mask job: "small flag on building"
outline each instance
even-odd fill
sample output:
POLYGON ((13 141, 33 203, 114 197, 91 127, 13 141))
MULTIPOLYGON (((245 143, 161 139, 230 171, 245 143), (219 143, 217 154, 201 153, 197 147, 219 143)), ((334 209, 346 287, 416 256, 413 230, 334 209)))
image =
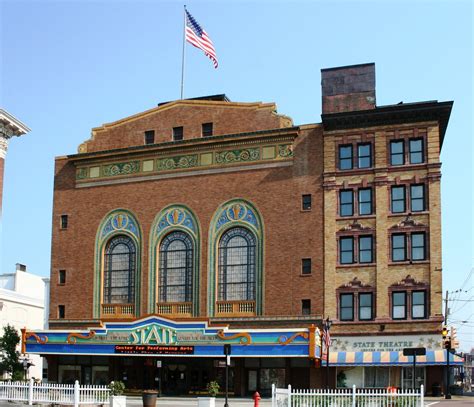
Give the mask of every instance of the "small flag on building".
POLYGON ((185 36, 186 40, 194 46, 202 50, 213 62, 215 68, 219 67, 218 66, 218 62, 214 46, 211 40, 206 32, 192 16, 186 9, 186 15, 185 36))

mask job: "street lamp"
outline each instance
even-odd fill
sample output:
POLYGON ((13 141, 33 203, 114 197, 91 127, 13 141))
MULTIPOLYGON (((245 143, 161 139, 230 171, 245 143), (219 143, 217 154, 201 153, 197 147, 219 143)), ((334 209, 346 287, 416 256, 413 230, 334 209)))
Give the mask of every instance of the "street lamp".
POLYGON ((329 331, 331 327, 332 323, 328 316, 323 322, 323 335, 324 341, 326 348, 326 359, 327 357, 326 366, 326 388, 329 388, 329 356, 331 341, 329 331))

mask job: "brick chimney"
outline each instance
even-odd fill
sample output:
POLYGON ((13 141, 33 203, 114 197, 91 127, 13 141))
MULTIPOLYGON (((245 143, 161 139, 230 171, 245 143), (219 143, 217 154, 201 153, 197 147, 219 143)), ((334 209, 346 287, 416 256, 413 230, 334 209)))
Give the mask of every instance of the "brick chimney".
POLYGON ((363 64, 323 69, 321 71, 322 99, 322 114, 328 114, 373 109, 376 107, 375 83, 375 63, 363 64))

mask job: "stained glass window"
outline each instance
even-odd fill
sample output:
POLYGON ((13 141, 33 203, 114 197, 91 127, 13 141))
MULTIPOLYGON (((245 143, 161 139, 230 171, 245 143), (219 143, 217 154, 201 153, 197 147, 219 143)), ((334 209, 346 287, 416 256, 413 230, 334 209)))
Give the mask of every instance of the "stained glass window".
POLYGON ((218 301, 255 300, 256 284, 256 268, 255 264, 256 248, 256 240, 254 235, 247 229, 238 227, 227 230, 220 239, 219 246, 218 301))
POLYGON ((160 247, 159 289, 159 302, 192 302, 192 285, 193 263, 193 247, 192 242, 188 234, 180 231, 176 231, 167 235, 162 241, 160 247))
POLYGON ((105 260, 103 302, 108 304, 121 303, 133 303, 135 298, 136 251, 135 244, 131 238, 127 236, 115 236, 108 243, 105 250, 105 260))

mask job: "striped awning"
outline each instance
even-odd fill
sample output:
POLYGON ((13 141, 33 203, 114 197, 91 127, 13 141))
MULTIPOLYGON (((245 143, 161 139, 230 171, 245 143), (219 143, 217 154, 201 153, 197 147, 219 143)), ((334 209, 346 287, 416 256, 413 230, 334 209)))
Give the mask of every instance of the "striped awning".
MULTIPOLYGON (((330 351, 329 361, 331 366, 367 366, 371 365, 384 366, 389 366, 398 365, 400 366, 413 364, 413 356, 404 356, 402 351, 385 351, 363 352, 352 352, 330 351)), ((416 361, 417 365, 446 365, 446 350, 427 350, 425 356, 417 356, 416 361)), ((450 365, 463 365, 463 359, 456 355, 450 354, 450 365)), ((326 365, 325 357, 323 355, 323 365, 326 365)))

